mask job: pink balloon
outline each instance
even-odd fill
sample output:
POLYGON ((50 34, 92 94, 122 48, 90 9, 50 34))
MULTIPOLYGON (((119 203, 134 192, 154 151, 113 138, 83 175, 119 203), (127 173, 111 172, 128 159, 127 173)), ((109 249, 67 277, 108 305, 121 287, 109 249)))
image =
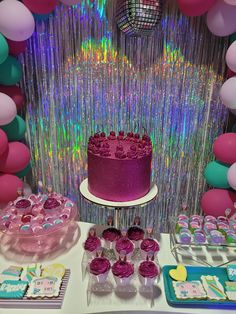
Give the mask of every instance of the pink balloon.
POLYGON ((8 146, 8 139, 6 134, 1 128, 0 130, 0 155, 1 155, 7 150, 8 146))
POLYGON ((30 153, 29 148, 25 145, 19 142, 10 142, 9 145, 9 149, 4 153, 0 156, 0 171, 4 173, 16 173, 24 169, 28 164, 30 160, 30 153))
POLYGON ((205 13, 215 4, 216 0, 190 0, 192 1, 186 0, 177 0, 179 7, 183 14, 189 16, 199 16, 204 14, 205 13))
POLYGON ((235 190, 236 190, 236 163, 234 163, 229 169, 227 175, 228 182, 231 187, 235 190))
POLYGON ((0 92, 0 125, 5 125, 10 123, 15 117, 17 113, 17 109, 15 104, 13 100, 7 95, 3 93, 0 92))
POLYGON ((207 16, 207 25, 210 31, 214 34, 218 36, 227 36, 235 32, 236 30, 236 18, 235 20, 236 12, 236 7, 227 4, 221 0, 218 0, 214 6, 208 11, 207 16))
POLYGON ((236 41, 234 41, 230 46, 227 51, 226 56, 226 62, 228 66, 232 71, 236 72, 236 41))
POLYGON ((34 18, 32 14, 24 4, 19 1, 15 0, 3 0, 0 4, 0 32, 7 38, 14 41, 23 41, 29 38, 34 33, 35 23, 34 18))
POLYGON ((17 176, 9 174, 0 174, 0 203, 6 203, 10 201, 14 201, 17 197, 17 189, 20 188, 22 189, 23 187, 23 183, 17 176))
POLYGON ((236 109, 236 76, 229 78, 222 86, 220 90, 220 97, 224 105, 230 109, 236 109))
POLYGON ((74 5, 79 3, 81 1, 79 0, 59 0, 60 2, 66 5, 74 5))
POLYGON ((235 192, 223 189, 213 189, 204 193, 204 194, 201 200, 201 207, 205 214, 207 215, 211 215, 215 217, 225 215, 225 210, 229 208, 231 209, 231 215, 232 215, 236 213, 236 211, 234 207, 234 202, 236 202, 236 194, 235 192))
POLYGON ((213 151, 217 160, 223 162, 223 163, 232 164, 236 162, 236 133, 224 133, 226 134, 221 135, 217 138, 213 144, 213 151))
POLYGON ((52 12, 55 8, 57 4, 57 0, 23 0, 23 2, 28 9, 34 13, 39 14, 47 14, 52 12))
POLYGON ((236 6, 236 0, 224 0, 224 2, 230 5, 232 5, 236 6))

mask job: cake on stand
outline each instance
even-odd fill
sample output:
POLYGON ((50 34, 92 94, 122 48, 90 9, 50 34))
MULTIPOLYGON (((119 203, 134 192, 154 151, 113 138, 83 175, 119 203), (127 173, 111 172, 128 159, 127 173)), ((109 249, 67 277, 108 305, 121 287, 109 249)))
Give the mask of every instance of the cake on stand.
POLYGON ((122 210, 126 210, 132 208, 139 207, 137 206, 145 207, 145 206, 156 198, 158 193, 158 189, 156 184, 152 184, 149 192, 144 196, 138 199, 130 201, 124 202, 117 202, 105 200, 97 197, 92 194, 88 189, 88 178, 84 179, 80 185, 80 191, 83 197, 88 201, 96 205, 100 205, 103 207, 113 209, 115 210, 114 221, 114 226, 119 229, 120 228, 125 226, 123 219, 122 210))

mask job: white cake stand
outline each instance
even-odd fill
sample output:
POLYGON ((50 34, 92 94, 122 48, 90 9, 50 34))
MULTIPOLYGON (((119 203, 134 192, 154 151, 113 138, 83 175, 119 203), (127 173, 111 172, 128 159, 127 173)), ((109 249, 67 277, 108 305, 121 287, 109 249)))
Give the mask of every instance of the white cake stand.
POLYGON ((115 209, 115 216, 114 223, 117 228, 121 227, 120 222, 121 209, 125 209, 132 208, 138 206, 145 206, 150 202, 155 199, 158 193, 157 185, 156 184, 152 184, 150 191, 144 196, 138 199, 132 201, 122 202, 117 202, 105 200, 97 197, 91 193, 88 189, 88 179, 86 178, 81 183, 79 188, 81 193, 84 198, 94 204, 103 206, 104 207, 111 208, 115 209))

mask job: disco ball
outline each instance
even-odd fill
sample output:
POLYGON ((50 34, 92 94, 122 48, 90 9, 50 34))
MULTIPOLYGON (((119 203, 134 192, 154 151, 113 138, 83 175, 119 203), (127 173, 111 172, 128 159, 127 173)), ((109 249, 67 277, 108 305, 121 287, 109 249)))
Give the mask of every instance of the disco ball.
POLYGON ((150 35, 155 28, 161 18, 162 10, 161 0, 118 0, 117 5, 116 17, 118 26, 124 33, 131 36, 135 36, 150 35))

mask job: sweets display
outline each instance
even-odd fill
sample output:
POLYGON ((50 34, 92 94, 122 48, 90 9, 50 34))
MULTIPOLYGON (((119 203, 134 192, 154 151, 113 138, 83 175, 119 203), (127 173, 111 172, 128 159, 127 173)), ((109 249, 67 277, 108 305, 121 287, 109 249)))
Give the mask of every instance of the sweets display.
POLYGON ((90 137, 88 144, 88 189, 93 195, 106 200, 123 202, 137 199, 142 197, 148 193, 150 189, 152 150, 152 145, 150 137, 146 134, 142 136, 137 133, 130 132, 125 135, 124 131, 120 131, 118 136, 116 136, 115 132, 111 131, 109 137, 103 132, 97 133, 90 137))

